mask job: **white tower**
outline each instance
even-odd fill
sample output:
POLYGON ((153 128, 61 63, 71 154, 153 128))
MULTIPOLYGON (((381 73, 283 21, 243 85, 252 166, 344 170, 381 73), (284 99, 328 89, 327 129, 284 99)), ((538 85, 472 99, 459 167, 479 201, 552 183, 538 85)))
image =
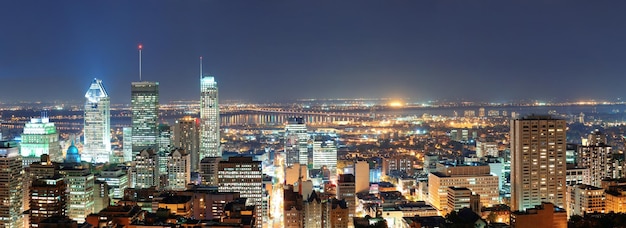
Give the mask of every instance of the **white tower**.
POLYGON ((84 161, 96 163, 108 163, 111 152, 110 112, 110 99, 100 79, 94 79, 85 95, 86 100, 84 114, 84 147, 82 157, 84 161))
MULTIPOLYGON (((205 157, 221 157, 220 142, 220 122, 219 115, 218 92, 217 82, 216 82, 214 76, 202 75, 202 63, 200 67, 201 77, 201 93, 200 116, 201 120, 200 141, 200 160, 205 157)), ((202 58, 200 58, 201 62, 202 58)))

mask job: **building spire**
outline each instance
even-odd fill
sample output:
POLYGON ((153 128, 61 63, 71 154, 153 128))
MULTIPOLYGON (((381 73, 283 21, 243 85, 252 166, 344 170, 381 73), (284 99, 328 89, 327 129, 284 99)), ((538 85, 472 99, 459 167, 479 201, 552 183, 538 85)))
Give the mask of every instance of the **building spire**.
POLYGON ((200 61, 200 78, 202 78, 203 74, 203 61, 202 63, 203 57, 201 56, 199 57, 200 61))
POLYGON ((139 81, 142 81, 142 46, 141 42, 138 46, 139 56, 139 81))

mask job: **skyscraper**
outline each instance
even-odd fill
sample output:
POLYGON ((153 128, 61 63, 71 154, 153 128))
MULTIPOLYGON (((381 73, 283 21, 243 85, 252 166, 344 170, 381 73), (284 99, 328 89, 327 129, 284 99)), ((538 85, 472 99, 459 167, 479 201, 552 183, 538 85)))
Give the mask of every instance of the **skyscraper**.
POLYGON ((84 161, 96 163, 108 163, 111 153, 110 111, 110 99, 100 79, 94 79, 85 95, 86 99, 84 113, 84 144, 82 158, 84 161))
POLYGON ((149 148, 157 149, 158 123, 159 93, 159 82, 152 82, 143 81, 139 82, 132 82, 131 87, 131 98, 132 120, 132 131, 131 135, 132 141, 132 147, 133 159, 141 150, 149 148))
POLYGON ((18 148, 13 146, 6 142, 0 142, 0 203, 0 227, 13 228, 23 227, 22 214, 24 192, 22 188, 23 174, 22 160, 19 154, 18 148))
POLYGON ((220 144, 220 123, 219 114, 218 91, 217 83, 213 76, 201 76, 201 93, 200 116, 201 121, 200 140, 200 160, 205 157, 221 157, 220 144))
POLYGON ((174 127, 173 142, 173 146, 177 148, 182 148, 190 154, 191 164, 191 171, 194 172, 199 169, 199 164, 201 160, 199 157, 199 119, 189 116, 185 116, 185 117, 178 119, 174 127))
POLYGON ((510 134, 511 140, 511 210, 516 211, 522 211, 526 209, 530 209, 545 202, 550 202, 560 207, 565 208, 566 182, 566 164, 565 160, 566 154, 566 124, 565 120, 555 119, 550 116, 531 115, 518 119, 511 120, 510 134))
POLYGON ((289 166, 293 165, 295 163, 300 163, 300 165, 308 167, 308 141, 309 137, 306 125, 302 117, 294 117, 289 119, 285 127, 285 147, 286 165, 289 166))
POLYGON ((61 149, 58 138, 59 136, 54 123, 49 122, 49 119, 45 115, 41 118, 34 118, 25 124, 22 136, 22 142, 20 146, 20 153, 24 159, 24 166, 26 167, 32 163, 39 161, 41 154, 48 154, 53 162, 62 162, 63 160, 61 149))

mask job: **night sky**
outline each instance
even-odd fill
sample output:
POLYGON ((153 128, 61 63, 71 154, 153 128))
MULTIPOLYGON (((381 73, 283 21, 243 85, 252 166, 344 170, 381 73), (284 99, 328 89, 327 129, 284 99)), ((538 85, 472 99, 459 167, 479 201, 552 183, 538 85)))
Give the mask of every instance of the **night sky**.
POLYGON ((93 77, 102 78, 114 103, 130 103, 130 81, 138 81, 138 63, 137 44, 143 43, 143 80, 160 81, 161 101, 199 99, 199 56, 204 56, 204 72, 216 76, 220 89, 220 99, 263 102, 284 100, 290 98, 336 98, 377 97, 413 98, 418 100, 457 99, 497 102, 525 99, 543 99, 572 100, 593 98, 614 100, 626 93, 626 1, 621 1, 464 1, 388 1, 380 0, 302 1, 297 0, 229 1, 50 1, 0 1, 0 102, 18 100, 81 101, 93 77))

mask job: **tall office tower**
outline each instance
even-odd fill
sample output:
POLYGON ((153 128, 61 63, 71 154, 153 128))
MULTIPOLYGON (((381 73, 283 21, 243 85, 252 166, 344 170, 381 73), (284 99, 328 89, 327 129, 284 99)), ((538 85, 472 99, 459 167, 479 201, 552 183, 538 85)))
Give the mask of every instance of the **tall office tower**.
MULTIPOLYGON (((167 175, 167 171, 168 157, 171 151, 172 145, 171 147, 172 141, 172 135, 171 126, 164 124, 159 124, 158 129, 159 134, 157 138, 157 145, 158 143, 157 149, 158 147, 157 153, 159 157, 159 172, 162 176, 167 175)), ((166 185, 161 185, 164 186, 166 185)))
POLYGON ((30 199, 29 203, 31 210, 29 210, 30 222, 30 227, 39 227, 38 223, 44 219, 55 216, 66 216, 67 199, 66 184, 63 176, 59 175, 52 176, 34 180, 29 191, 30 199))
POLYGON ((141 189, 146 188, 154 187, 159 188, 160 179, 159 164, 159 159, 157 153, 152 149, 144 149, 136 156, 135 161, 135 178, 133 178, 135 181, 135 188, 141 189))
POLYGON ((335 144, 335 141, 331 140, 321 141, 316 140, 313 143, 312 163, 313 169, 322 169, 320 168, 325 167, 330 171, 331 179, 334 179, 337 174, 337 148, 335 144))
POLYGON ((159 83, 142 81, 143 82, 132 82, 131 87, 131 98, 132 120, 132 147, 133 159, 141 151, 148 148, 157 149, 158 123, 159 95, 159 83))
POLYGON ((353 227, 353 219, 356 215, 356 195, 355 176, 351 174, 340 174, 337 184, 337 198, 345 201, 349 210, 348 213, 348 227, 353 227))
POLYGON ((173 142, 173 146, 177 148, 181 148, 188 152, 190 156, 191 171, 194 172, 198 171, 200 161, 201 161, 199 153, 199 134, 200 122, 198 118, 194 118, 190 116, 186 116, 177 120, 174 126, 173 142))
POLYGON ((24 131, 22 135, 22 142, 20 146, 20 153, 24 159, 24 167, 26 167, 32 163, 39 161, 39 157, 43 154, 48 154, 53 162, 62 162, 63 160, 61 149, 58 138, 59 137, 54 123, 49 122, 49 118, 44 116, 41 118, 33 118, 31 121, 26 123, 24 127, 24 131))
POLYGON ((22 158, 20 157, 18 148, 11 145, 7 142, 0 142, 0 203, 0 227, 13 228, 19 228, 23 227, 23 204, 24 192, 22 188, 23 182, 23 173, 22 158))
POLYGON ((132 127, 123 127, 122 132, 123 141, 122 142, 122 148, 123 152, 124 162, 129 162, 133 161, 132 141, 132 127))
POLYGON ((94 79, 85 95, 86 100, 84 114, 84 144, 82 158, 85 161, 95 163, 108 163, 111 155, 111 141, 110 118, 110 99, 100 79, 94 79))
POLYGON ((606 144, 606 136, 598 130, 596 130, 589 134, 587 140, 583 140, 583 145, 578 147, 578 151, 576 160, 579 166, 577 167, 588 168, 590 173, 589 183, 583 183, 591 186, 600 187, 602 179, 609 178, 618 178, 613 176, 612 155, 612 147, 606 144))
POLYGON ((218 90, 217 83, 214 77, 201 75, 201 88, 200 119, 201 123, 200 136, 200 159, 206 157, 221 157, 222 155, 220 148, 220 118, 219 113, 218 90))
POLYGON ((262 171, 262 166, 260 161, 253 161, 252 157, 231 157, 226 161, 220 161, 218 165, 218 188, 219 192, 238 192, 242 198, 247 198, 246 205, 256 207, 256 216, 258 225, 262 224, 262 198, 263 194, 262 171))
POLYGON ((180 191, 184 191, 189 183, 191 178, 190 163, 190 155, 182 149, 176 149, 171 152, 167 157, 167 180, 168 182, 167 189, 171 190, 180 191))
POLYGON ((531 209, 543 202, 550 202, 560 207, 565 208, 566 182, 566 124, 565 120, 554 119, 550 116, 532 115, 517 119, 511 120, 510 134, 511 146, 511 211, 522 211, 526 209, 531 209))
POLYGON ((300 165, 308 167, 308 141, 309 137, 306 125, 302 117, 295 117, 289 118, 285 128, 285 145, 286 167, 293 165, 295 163, 300 163, 300 165))

